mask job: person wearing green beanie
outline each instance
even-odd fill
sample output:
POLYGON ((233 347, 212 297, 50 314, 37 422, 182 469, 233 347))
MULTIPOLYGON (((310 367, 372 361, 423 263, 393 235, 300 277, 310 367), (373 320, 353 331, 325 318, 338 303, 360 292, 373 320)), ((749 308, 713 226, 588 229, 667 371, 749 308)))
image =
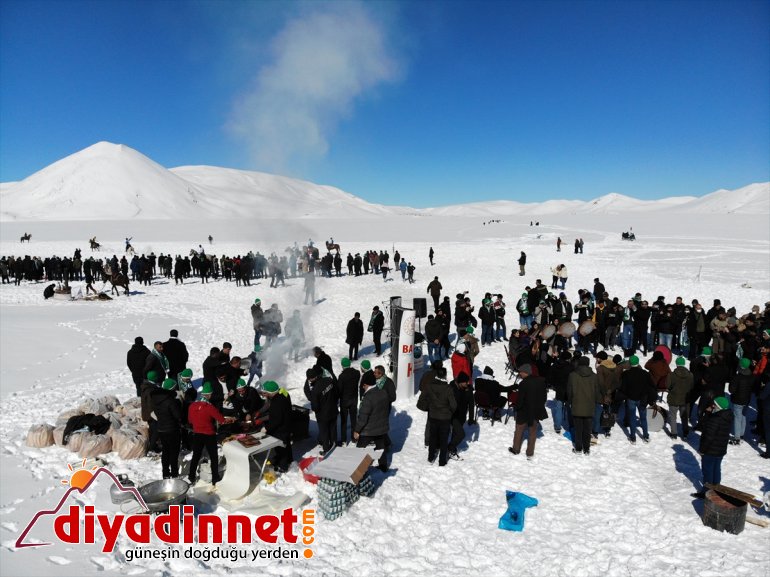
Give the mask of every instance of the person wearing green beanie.
POLYGON ((359 392, 361 396, 363 393, 363 386, 366 384, 373 386, 375 385, 377 379, 376 378, 374 372, 368 359, 364 359, 361 363, 361 376, 359 385, 360 387, 359 392))
POLYGON ((360 392, 359 383, 361 380, 361 374, 358 369, 352 367, 349 358, 343 358, 341 362, 343 369, 337 377, 337 383, 339 394, 340 433, 337 438, 337 445, 341 446, 350 440, 352 441, 353 434, 358 414, 358 405, 360 392), (348 435, 348 422, 350 425, 350 435, 348 435))
POLYGON ((622 373, 620 390, 625 401, 625 413, 630 423, 630 430, 629 439, 632 444, 636 444, 637 426, 637 412, 642 428, 642 439, 646 444, 649 440, 647 417, 647 405, 655 402, 657 398, 657 393, 653 385, 648 371, 639 366, 639 358, 634 354, 629 360, 630 368, 622 373))
POLYGON ((280 472, 286 472, 293 460, 293 452, 291 442, 292 426, 292 403, 289 393, 274 381, 267 381, 260 386, 260 394, 268 400, 266 407, 253 423, 258 426, 264 425, 266 434, 283 441, 284 445, 274 449, 272 462, 276 470, 280 472))
POLYGON ((257 419, 259 412, 264 407, 264 401, 258 390, 249 386, 244 379, 238 379, 236 389, 236 393, 230 399, 233 406, 236 417, 239 422, 250 422, 257 419))
MULTIPOLYGON (((489 345, 491 346, 494 337, 493 332, 493 328, 496 315, 490 298, 485 298, 479 311, 478 316, 481 322, 482 329, 481 338, 482 347, 489 345)), ((468 333, 468 329, 466 329, 466 333, 468 333)), ((472 329, 470 334, 473 334, 472 329)))
POLYGON ((703 499, 707 489, 706 484, 721 484, 721 465, 723 458, 726 453, 734 414, 729 409, 729 400, 722 396, 718 396, 704 412, 699 422, 701 433, 698 451, 702 459, 701 465, 703 478, 703 489, 691 496, 703 499))
POLYGON ((197 482, 198 465, 204 448, 209 458, 211 468, 212 486, 216 486, 220 479, 218 464, 217 444, 216 440, 217 424, 222 425, 234 422, 234 417, 224 417, 220 412, 210 401, 214 389, 210 382, 205 382, 201 389, 201 399, 191 404, 188 411, 188 421, 192 431, 192 459, 190 465, 188 480, 192 486, 197 482))
POLYGON ((745 414, 751 398, 754 387, 755 379, 751 369, 751 360, 745 357, 740 359, 738 372, 732 378, 729 384, 730 402, 732 406, 733 420, 732 438, 729 441, 731 445, 739 445, 745 432, 746 424, 746 418, 745 414))
POLYGON ((155 387, 151 392, 151 398, 154 416, 154 427, 161 444, 161 457, 162 475, 164 479, 175 478, 179 476, 179 455, 181 439, 182 405, 176 391, 177 381, 172 378, 166 378, 160 387, 155 387))
POLYGON ((147 423, 149 430, 148 452, 155 453, 160 452, 158 441, 157 422, 154 415, 153 396, 153 392, 161 388, 162 378, 160 374, 154 370, 150 370, 146 372, 146 377, 140 386, 141 418, 147 423))
POLYGON ((177 386, 181 392, 186 393, 192 386, 192 380, 193 372, 190 368, 186 368, 178 374, 177 381, 177 386))
POLYGON ((528 300, 529 296, 527 292, 523 292, 521 297, 516 305, 516 309, 519 315, 519 324, 522 330, 530 330, 533 319, 533 315, 529 309, 528 300))
POLYGON ((668 418, 669 429, 668 434, 672 439, 677 438, 677 415, 680 416, 682 427, 682 439, 685 441, 689 434, 689 417, 691 409, 690 399, 694 386, 694 375, 689 369, 685 367, 686 359, 681 356, 676 359, 676 366, 673 372, 667 376, 666 382, 668 391, 667 401, 669 405, 668 418))

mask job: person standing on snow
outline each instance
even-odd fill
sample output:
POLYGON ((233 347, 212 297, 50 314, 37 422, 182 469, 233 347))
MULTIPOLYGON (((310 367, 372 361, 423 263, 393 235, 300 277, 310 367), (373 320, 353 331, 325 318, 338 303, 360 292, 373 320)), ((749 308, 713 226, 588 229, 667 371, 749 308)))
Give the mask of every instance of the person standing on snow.
POLYGON ((702 432, 698 451, 701 456, 702 461, 701 465, 703 478, 703 488, 690 496, 700 499, 705 498, 706 488, 706 483, 716 485, 721 483, 721 463, 726 452, 733 420, 733 414, 729 409, 731 404, 726 397, 716 397, 704 413, 699 426, 702 432))
POLYGON ((348 323, 346 330, 346 342, 349 346, 349 351, 348 358, 354 360, 358 360, 358 351, 363 339, 364 331, 359 312, 355 312, 353 317, 348 323))
POLYGON ((520 268, 519 276, 525 276, 526 255, 524 251, 521 251, 521 252, 520 256, 518 260, 519 270, 520 268))
POLYGON ((381 336, 384 329, 384 316, 378 306, 374 306, 370 320, 367 328, 368 332, 372 332, 375 349, 375 354, 379 357, 382 353, 381 336))

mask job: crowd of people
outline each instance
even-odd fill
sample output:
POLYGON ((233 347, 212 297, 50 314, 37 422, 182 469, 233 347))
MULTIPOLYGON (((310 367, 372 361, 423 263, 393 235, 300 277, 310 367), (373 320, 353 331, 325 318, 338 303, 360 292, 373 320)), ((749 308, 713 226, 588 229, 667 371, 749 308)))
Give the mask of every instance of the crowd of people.
MULTIPOLYGON (((648 406, 664 411, 668 436, 689 440, 697 428, 705 480, 718 483, 719 464, 728 447, 749 438, 764 444, 768 437, 770 390, 770 302, 739 313, 716 298, 708 309, 697 299, 646 299, 638 291, 628 300, 612 294, 598 276, 591 288, 580 288, 573 302, 566 295, 567 266, 553 264, 550 287, 539 280, 523 289, 513 306, 518 321, 509 333, 510 315, 503 294, 486 292, 475 305, 467 292, 457 293, 453 303, 436 275, 425 290, 434 304, 423 331, 430 367, 420 378, 420 407, 429 413, 425 436, 429 461, 444 466, 451 459, 458 459, 466 425, 475 426, 478 412, 495 421, 507 405, 515 412, 516 427, 510 452, 519 455, 526 439, 526 455, 533 458, 538 428, 548 417, 546 401, 552 389, 551 418, 555 433, 569 433, 574 453, 588 455, 600 436, 609 436, 618 424, 631 443, 649 441, 648 406), (475 363, 481 349, 505 343, 505 360, 514 384, 502 386, 489 366, 481 370, 475 363), (757 415, 752 429, 746 415, 757 415)), ((164 476, 178 473, 178 443, 191 449, 195 466, 204 449, 215 451, 211 438, 214 420, 225 426, 263 426, 285 440, 286 448, 276 460, 280 470, 291 463, 291 401, 287 391, 272 381, 261 382, 265 350, 283 335, 288 357, 298 363, 305 349, 305 336, 298 310, 285 321, 276 304, 263 311, 258 298, 251 307, 255 343, 249 355, 231 357, 230 345, 212 348, 197 388, 191 387, 191 371, 180 358, 177 335, 149 350, 138 339, 127 361, 151 424, 151 449, 161 446, 164 476)), ((356 311, 344 332, 349 355, 340 361, 342 371, 336 376, 331 358, 318 347, 312 350, 317 362, 307 370, 304 392, 316 416, 322 452, 341 442, 372 443, 382 449, 390 448, 389 419, 396 389, 382 366, 365 359, 354 369, 365 335, 370 332, 376 357, 381 355, 386 316, 376 305, 366 323, 356 311)), ((287 258, 257 253, 235 258, 206 256, 202 246, 189 257, 159 255, 84 260, 78 250, 71 258, 1 258, 2 282, 49 279, 71 281, 114 269, 141 281, 161 270, 163 276, 222 278, 248 284, 248 278, 271 278, 271 286, 279 286, 287 276, 305 275, 306 300, 315 303, 314 276, 342 276, 342 258, 339 252, 315 259, 311 242, 307 248, 289 249, 287 258)), ((391 259, 387 250, 346 255, 347 275, 381 274, 387 280, 391 259)), ((414 266, 395 250, 391 261, 404 282, 413 282, 414 266)), ((522 251, 517 263, 525 275, 526 254, 522 251)), ((582 251, 582 241, 576 240, 576 251, 582 251)))
MULTIPOLYGON (((343 276, 343 259, 338 249, 321 256, 317 248, 311 245, 287 247, 285 255, 279 256, 272 252, 268 257, 258 251, 236 256, 207 254, 202 245, 185 256, 153 253, 137 255, 127 240, 126 251, 120 258, 115 254, 110 257, 96 258, 92 255, 85 259, 80 249, 75 250, 72 257, 64 256, 41 257, 33 255, 0 257, 0 277, 2 284, 49 281, 57 281, 65 285, 77 281, 85 281, 89 291, 97 292, 91 284, 106 271, 119 273, 132 282, 149 285, 157 278, 174 279, 175 284, 184 284, 186 280, 197 279, 202 283, 221 280, 234 282, 237 286, 251 286, 251 279, 270 279, 270 287, 285 286, 285 278, 304 277, 306 284, 306 292, 311 293, 313 289, 308 288, 315 280, 307 277, 323 276, 328 278, 343 276)), ((414 283, 415 266, 395 250, 391 269, 391 257, 387 250, 368 250, 362 255, 348 253, 345 262, 348 276, 381 275, 387 282, 389 273, 400 274, 403 282, 414 283)), ((434 251, 431 247, 429 257, 432 263, 434 251)))

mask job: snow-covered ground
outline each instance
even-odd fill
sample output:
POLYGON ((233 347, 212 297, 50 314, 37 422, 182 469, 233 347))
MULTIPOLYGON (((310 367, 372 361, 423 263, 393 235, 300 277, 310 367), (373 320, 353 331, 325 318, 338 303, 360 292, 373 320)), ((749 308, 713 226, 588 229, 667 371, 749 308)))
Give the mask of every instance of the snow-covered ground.
MULTIPOLYGON (((337 361, 348 352, 344 339, 345 324, 356 310, 367 320, 371 307, 399 294, 406 301, 425 294, 427 282, 438 275, 448 296, 467 289, 476 305, 486 291, 503 293, 509 308, 509 329, 518 317, 511 311, 522 288, 539 277, 548 282, 550 266, 564 262, 571 270, 566 292, 572 299, 597 276, 623 301, 638 291, 651 300, 660 295, 711 302, 714 297, 744 313, 770 299, 770 230, 767 212, 741 215, 682 213, 677 211, 555 215, 530 228, 529 217, 501 216, 503 222, 482 226, 482 216, 399 216, 331 221, 318 219, 267 221, 163 221, 4 223, 0 233, 0 254, 70 254, 95 233, 112 255, 131 234, 139 252, 186 254, 213 233, 215 254, 281 251, 290 243, 333 236, 345 253, 394 247, 417 266, 415 285, 375 277, 318 279, 316 307, 302 305, 302 282, 290 278, 285 288, 272 289, 262 280, 245 289, 223 281, 202 285, 195 280, 179 287, 158 279, 150 288, 132 284, 132 295, 105 302, 43 301, 43 284, 0 287, 0 480, 0 572, 4 575, 191 574, 362 575, 714 575, 769 575, 768 530, 749 525, 737 538, 701 525, 699 504, 689 496, 700 481, 700 461, 694 446, 656 433, 649 445, 631 446, 618 428, 586 457, 572 455, 568 440, 554 433, 551 420, 544 421, 533 462, 508 454, 514 423, 468 427, 462 460, 441 468, 427 464, 423 436, 426 414, 415 409, 413 400, 399 399, 391 425, 395 451, 390 474, 372 473, 379 488, 372 499, 361 499, 340 520, 318 521, 313 559, 266 564, 151 560, 124 562, 128 541, 120 541, 114 555, 101 554, 99 547, 14 549, 13 542, 37 509, 57 502, 72 454, 60 448, 29 449, 23 443, 30 424, 55 421, 57 414, 88 397, 114 394, 124 401, 135 390, 125 366, 125 353, 138 334, 148 343, 166 339, 170 328, 178 329, 189 350, 196 377, 209 347, 231 341, 237 354, 249 352, 253 337, 249 306, 256 296, 267 306, 277 302, 285 316, 300 309, 309 346, 320 345, 337 361), (538 507, 527 510, 525 531, 513 534, 496 528, 505 507, 505 490, 521 491, 540 500, 538 507), (515 260, 522 249, 528 254, 527 276, 519 277, 515 260), (574 255, 570 247, 576 236, 585 239, 585 254, 574 255), (639 241, 622 242, 619 233, 632 225, 639 241), (33 233, 33 243, 21 246, 17 238, 27 230, 33 233), (428 265, 428 246, 436 250, 436 267, 428 265), (556 254, 557 235, 566 245, 556 254)), ((752 445, 731 446, 722 466, 724 483, 758 495, 770 489, 770 469, 752 445)), ((309 359, 297 364, 266 363, 267 374, 288 388, 295 403, 305 403, 301 389, 309 359)), ((147 459, 124 462, 112 453, 105 458, 113 472, 129 472, 137 483, 160 477, 160 463, 147 459)), ((501 379, 505 360, 501 343, 481 350, 476 366, 490 365, 501 379)), ((283 491, 315 492, 294 469, 282 478, 283 491)), ((371 341, 364 341, 366 357, 372 359, 371 341)))

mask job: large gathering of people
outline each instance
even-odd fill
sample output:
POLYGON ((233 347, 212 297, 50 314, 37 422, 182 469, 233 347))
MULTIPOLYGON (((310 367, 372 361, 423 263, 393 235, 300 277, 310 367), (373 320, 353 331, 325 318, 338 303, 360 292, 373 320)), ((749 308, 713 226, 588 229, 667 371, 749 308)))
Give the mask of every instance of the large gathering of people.
MULTIPOLYGON (((566 295, 567 267, 562 263, 552 265, 550 287, 539 279, 523 287, 509 309, 502 294, 485 293, 476 303, 467 291, 456 293, 454 303, 437 275, 425 289, 433 304, 423 330, 429 366, 420 376, 419 409, 427 412, 425 439, 429 462, 442 466, 459 459, 468 427, 478 426, 477 416, 496 422, 507 409, 516 420, 510 454, 519 455, 526 442, 526 457, 534 459, 537 436, 549 416, 554 433, 569 435, 574 454, 589 455, 601 436, 609 437, 618 426, 631 444, 649 441, 648 406, 664 414, 667 435, 697 444, 703 459, 704 482, 719 482, 721 460, 729 447, 750 439, 766 459, 770 422, 770 303, 741 312, 714 299, 709 307, 696 298, 614 294, 597 276, 591 288, 580 288, 574 301, 566 295), (508 385, 501 384, 490 367, 475 364, 483 348, 505 360, 508 385)), ((149 450, 160 452, 163 477, 178 477, 180 451, 192 451, 189 481, 195 482, 204 448, 208 452, 214 485, 219 478, 216 463, 217 441, 234 431, 263 429, 285 442, 274 461, 278 471, 286 471, 294 459, 292 444, 292 401, 287 388, 302 389, 318 426, 318 444, 323 455, 344 442, 384 449, 379 468, 388 470, 392 408, 397 391, 383 364, 371 364, 384 353, 382 336, 387 327, 387 312, 374 305, 368 322, 355 311, 344 332, 348 355, 335 363, 319 345, 312 348, 313 364, 305 370, 305 382, 286 387, 262 377, 272 351, 295 363, 307 358, 304 327, 298 310, 286 319, 276 303, 263 310, 259 297, 250 305, 254 336, 248 354, 234 356, 230 342, 210 349, 197 380, 184 343, 173 329, 165 342, 155 341, 150 350, 139 336, 127 355, 127 364, 150 429, 149 450), (372 360, 361 349, 365 338, 372 338, 372 360)), ((201 245, 188 256, 130 254, 107 259, 83 258, 78 249, 72 257, 1 257, 0 268, 3 283, 47 280, 91 282, 105 270, 119 270, 133 281, 151 282, 157 274, 181 284, 190 277, 229 281, 248 286, 250 278, 271 278, 270 287, 282 286, 286 277, 305 276, 305 304, 315 304, 314 277, 380 275, 387 281, 392 259, 387 250, 348 254, 342 271, 343 259, 332 239, 325 257, 312 244, 287 248, 287 256, 263 256, 259 251, 233 257, 207 255, 201 245)), ((415 267, 394 249, 392 270, 400 272, 403 283, 413 284, 415 267)), ((526 274, 527 255, 522 251, 517 260, 521 276, 526 274)))

